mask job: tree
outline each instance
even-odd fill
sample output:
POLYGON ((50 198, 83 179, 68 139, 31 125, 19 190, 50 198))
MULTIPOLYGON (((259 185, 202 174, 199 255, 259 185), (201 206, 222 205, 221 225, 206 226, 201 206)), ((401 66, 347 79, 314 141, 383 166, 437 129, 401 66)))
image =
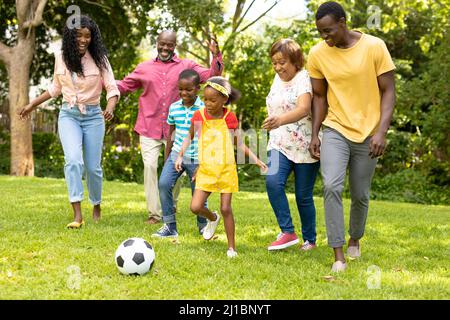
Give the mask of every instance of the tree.
POLYGON ((17 23, 18 27, 17 32, 17 40, 16 45, 12 47, 0 42, 0 59, 6 66, 7 72, 9 79, 9 93, 11 128, 11 145, 16 146, 11 151, 11 175, 34 175, 34 166, 32 152, 31 127, 30 120, 20 121, 16 113, 18 109, 28 103, 29 79, 30 66, 32 61, 35 50, 36 29, 42 22, 42 16, 47 0, 31 0, 29 1, 16 1, 17 23))
POLYGON ((66 8, 70 5, 78 5, 82 12, 90 15, 98 24, 108 48, 114 53, 113 66, 119 61, 124 62, 116 66, 124 66, 118 69, 118 73, 123 73, 136 57, 135 48, 146 32, 147 20, 147 13, 155 1, 147 1, 143 2, 135 0, 129 1, 124 0, 104 1, 91 1, 21 0, 5 0, 0 5, 1 12, 0 47, 0 59, 6 70, 9 91, 8 95, 10 110, 11 128, 11 175, 25 175, 32 176, 34 172, 31 131, 31 120, 21 121, 16 114, 20 108, 29 102, 28 96, 30 81, 30 71, 34 81, 38 82, 41 75, 50 76, 54 60, 44 51, 55 37, 55 33, 61 32, 67 19, 74 11, 68 13, 66 8))
POLYGON ((233 84, 243 93, 241 98, 237 102, 237 113, 239 117, 240 123, 244 129, 253 128, 257 129, 261 127, 261 123, 266 116, 266 96, 268 95, 275 73, 272 67, 271 60, 269 53, 272 44, 276 41, 282 38, 289 38, 293 39, 299 43, 305 55, 314 43, 311 37, 312 30, 309 21, 293 20, 288 28, 284 28, 276 25, 266 25, 261 28, 265 31, 259 35, 252 34, 240 35, 234 42, 234 46, 240 49, 235 51, 233 62, 230 62, 227 69, 233 84))
POLYGON ((417 77, 405 83, 399 95, 399 106, 408 119, 413 127, 417 128, 415 135, 416 139, 413 145, 416 161, 412 165, 418 168, 428 176, 433 183, 443 186, 450 185, 450 179, 448 173, 450 170, 450 132, 449 128, 450 118, 450 109, 448 105, 450 101, 450 73, 441 71, 450 69, 450 60, 448 54, 448 45, 450 42, 449 26, 446 32, 445 39, 435 50, 433 49, 430 54, 430 60, 424 65, 425 71, 417 77))
MULTIPOLYGON (((448 26, 448 13, 450 9, 450 1, 439 1, 430 0, 416 1, 392 0, 388 1, 380 0, 342 0, 338 2, 345 8, 347 15, 347 22, 350 27, 378 37, 384 40, 392 56, 396 60, 397 69, 396 73, 407 78, 412 78, 422 71, 420 66, 428 61, 430 49, 438 45, 444 39, 445 26, 448 26)), ((310 10, 310 21, 314 24, 314 14, 322 1, 312 0, 308 6, 310 10)))
MULTIPOLYGON (((347 19, 349 26, 384 39, 396 66, 396 85, 397 97, 391 129, 388 134, 389 143, 385 155, 380 159, 381 171, 385 174, 412 168, 425 176, 430 182, 443 186, 448 186, 450 182, 448 177, 450 154, 450 133, 448 127, 450 114, 448 106, 449 102, 449 73, 445 71, 449 69, 448 49, 450 41, 449 32, 448 13, 450 9, 450 2, 426 0, 420 1, 384 0, 340 0, 348 15, 347 19)), ((311 14, 310 21, 314 23, 313 14, 322 1, 314 0, 309 3, 311 14)))

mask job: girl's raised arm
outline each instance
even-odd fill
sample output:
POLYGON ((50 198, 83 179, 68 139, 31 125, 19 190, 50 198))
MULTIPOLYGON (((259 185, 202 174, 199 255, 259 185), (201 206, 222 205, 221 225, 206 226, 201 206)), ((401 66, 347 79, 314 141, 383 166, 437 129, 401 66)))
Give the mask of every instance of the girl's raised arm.
POLYGON ((259 159, 246 145, 242 140, 242 138, 240 134, 240 130, 235 130, 234 137, 234 143, 238 149, 241 149, 244 153, 247 156, 254 161, 255 164, 264 172, 266 172, 268 168, 266 164, 259 159))

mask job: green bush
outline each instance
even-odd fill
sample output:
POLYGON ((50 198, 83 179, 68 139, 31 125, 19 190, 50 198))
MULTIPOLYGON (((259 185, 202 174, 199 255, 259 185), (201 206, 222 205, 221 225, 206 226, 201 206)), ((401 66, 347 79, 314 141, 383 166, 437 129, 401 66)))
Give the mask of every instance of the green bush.
POLYGON ((414 167, 417 163, 418 159, 414 152, 414 145, 415 135, 408 132, 399 131, 395 129, 388 130, 387 139, 387 146, 384 155, 379 159, 378 164, 379 169, 377 172, 384 175, 408 168, 414 167))
POLYGON ((33 150, 35 166, 35 176, 41 177, 64 178, 64 156, 61 144, 57 135, 45 132, 33 133, 33 150))
MULTIPOLYGON (((370 197, 371 199, 428 204, 450 204, 450 189, 445 186, 439 186, 435 184, 420 171, 409 168, 397 172, 397 173, 382 175, 381 170, 377 170, 373 178, 370 197)), ((265 192, 265 177, 259 174, 259 168, 253 165, 243 165, 238 167, 238 171, 240 190, 244 191, 265 192)), ((319 171, 314 188, 314 196, 323 197, 323 185, 321 175, 319 171)), ((293 172, 289 177, 286 186, 286 192, 291 193, 295 193, 294 176, 293 172)), ((343 195, 344 198, 350 198, 348 179, 347 173, 343 195)))
MULTIPOLYGON (((440 186, 434 183, 436 175, 429 176, 423 171, 418 169, 414 161, 414 156, 410 151, 418 142, 411 139, 410 134, 403 132, 390 132, 389 136, 390 142, 390 149, 380 161, 372 183, 371 199, 395 201, 402 201, 426 204, 450 204, 450 192, 448 185, 440 186), (396 173, 385 173, 385 166, 397 169, 396 173)), ((112 139, 107 138, 105 142, 102 161, 105 179, 110 180, 143 183, 143 165, 140 147, 121 147, 117 145, 111 145, 112 139)), ((64 178, 64 157, 60 141, 56 135, 49 133, 33 133, 33 145, 35 165, 35 175, 41 177, 64 178)), ((238 172, 240 191, 266 192, 265 181, 265 176, 260 174, 259 168, 251 163, 244 165, 238 165, 238 172)), ((9 174, 10 164, 10 144, 9 135, 3 132, 0 136, 0 174, 9 174)), ((319 171, 314 188, 314 196, 323 196, 323 186, 320 172, 319 171)), ((286 192, 295 193, 294 174, 291 174, 286 185, 286 192)), ((346 181, 343 196, 349 198, 348 180, 346 181)), ((163 157, 159 156, 158 175, 161 171, 163 166, 163 157)), ((189 186, 189 179, 183 179, 183 186, 189 186)), ((444 178, 448 176, 441 173, 444 178)))
POLYGON ((102 164, 103 162, 104 176, 106 180, 118 180, 126 182, 132 182, 143 183, 143 165, 141 153, 139 147, 124 147, 113 145, 105 145, 104 147, 102 164))
POLYGON ((448 186, 439 186, 434 184, 425 176, 419 171, 412 169, 406 169, 395 173, 386 175, 382 177, 375 177, 372 184, 371 198, 379 200, 401 201, 428 204, 450 204, 450 190, 448 186))

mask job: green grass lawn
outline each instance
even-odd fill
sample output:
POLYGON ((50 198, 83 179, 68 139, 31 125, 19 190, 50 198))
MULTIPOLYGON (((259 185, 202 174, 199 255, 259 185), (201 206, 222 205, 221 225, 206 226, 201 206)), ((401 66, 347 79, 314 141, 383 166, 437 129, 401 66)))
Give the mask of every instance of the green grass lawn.
MULTIPOLYGON (((332 250, 327 247, 322 198, 315 198, 317 216, 318 250, 304 252, 292 247, 282 252, 268 252, 266 248, 279 232, 275 218, 265 193, 241 192, 234 196, 233 206, 236 223, 237 259, 228 259, 226 255, 226 239, 222 222, 217 231, 217 239, 206 243, 198 233, 194 215, 189 212, 190 192, 183 188, 180 198, 178 218, 179 241, 154 239, 150 236, 158 227, 143 224, 146 215, 143 185, 114 182, 104 182, 103 220, 97 224, 92 223, 90 203, 83 202, 85 224, 81 230, 66 230, 65 226, 72 218, 64 180, 37 178, 17 178, 0 175, 0 299, 274 299, 450 299, 449 249, 450 241, 449 235, 450 207, 372 201, 365 236, 362 241, 362 259, 349 262, 347 272, 329 278, 333 257, 332 250), (121 275, 114 264, 114 253, 119 244, 130 236, 146 238, 154 247, 156 254, 154 266, 148 274, 138 277, 121 275), (376 283, 376 279, 381 279, 377 288, 376 283)), ((299 230, 299 218, 296 210, 292 210, 295 227, 299 230)), ((217 208, 218 197, 214 195, 210 201, 210 208, 217 208)), ((295 208, 293 195, 289 195, 291 209, 295 208)), ((345 199, 346 217, 347 222, 349 201, 345 199)))

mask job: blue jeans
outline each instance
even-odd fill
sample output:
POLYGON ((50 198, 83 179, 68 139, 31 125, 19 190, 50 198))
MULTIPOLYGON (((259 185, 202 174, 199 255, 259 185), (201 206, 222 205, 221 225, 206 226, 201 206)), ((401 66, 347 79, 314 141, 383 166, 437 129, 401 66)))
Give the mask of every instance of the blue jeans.
MULTIPOLYGON (((195 191, 195 183, 191 180, 198 166, 198 162, 190 159, 183 160, 182 169, 179 173, 175 169, 175 162, 178 156, 178 152, 172 150, 164 165, 159 181, 159 192, 162 211, 163 215, 162 218, 164 223, 175 223, 176 221, 173 202, 173 189, 177 180, 178 180, 184 171, 186 171, 190 180, 192 194, 195 191)), ((200 229, 207 225, 206 218, 197 215, 197 224, 200 229)))
POLYGON ((313 190, 316 177, 320 166, 319 162, 311 163, 295 163, 277 150, 270 150, 268 156, 269 163, 268 165, 269 169, 266 178, 266 186, 269 200, 274 211, 279 225, 282 232, 289 233, 294 233, 294 228, 290 212, 288 200, 285 191, 285 186, 290 173, 294 170, 295 178, 295 194, 297 206, 300 216, 302 227, 302 236, 304 241, 315 243, 316 239, 316 212, 313 197, 313 190))
POLYGON ((58 131, 61 143, 63 148, 65 160, 64 173, 69 195, 70 203, 83 201, 83 189, 82 178, 85 172, 90 202, 94 205, 100 204, 102 196, 102 180, 103 174, 101 164, 103 141, 105 130, 105 124, 101 109, 99 105, 86 106, 86 114, 82 114, 76 106, 71 108, 64 102, 59 113, 58 124, 58 131))

